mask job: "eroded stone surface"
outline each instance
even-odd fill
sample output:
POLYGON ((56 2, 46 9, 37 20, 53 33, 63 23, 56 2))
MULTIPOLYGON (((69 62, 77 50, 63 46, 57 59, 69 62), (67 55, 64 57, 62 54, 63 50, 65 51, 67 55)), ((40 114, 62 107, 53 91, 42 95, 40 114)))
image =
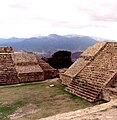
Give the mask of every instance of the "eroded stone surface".
POLYGON ((90 107, 88 108, 75 111, 66 113, 60 114, 46 118, 39 119, 42 120, 108 120, 106 119, 112 120, 116 120, 117 118, 117 107, 116 109, 117 105, 117 100, 111 100, 110 102, 99 105, 93 106, 95 107, 90 107), (114 107, 115 105, 115 109, 114 107))

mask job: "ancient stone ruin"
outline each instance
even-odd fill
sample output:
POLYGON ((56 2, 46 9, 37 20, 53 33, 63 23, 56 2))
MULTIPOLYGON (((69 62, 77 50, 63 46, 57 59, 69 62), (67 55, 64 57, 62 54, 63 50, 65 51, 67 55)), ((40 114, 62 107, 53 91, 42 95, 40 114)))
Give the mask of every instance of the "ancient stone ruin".
POLYGON ((10 47, 0 47, 0 85, 7 84, 11 84, 20 83, 36 81, 45 80, 45 79, 52 78, 57 76, 57 70, 49 66, 50 65, 46 63, 44 64, 43 60, 42 60, 36 56, 36 55, 32 53, 22 52, 13 52, 13 49, 10 47), (55 72, 54 74, 52 73, 55 72), (43 67, 42 66, 43 63, 43 67), (52 77, 51 76, 52 74, 52 77))
POLYGON ((44 79, 49 79, 54 78, 60 76, 58 74, 58 70, 51 67, 48 63, 43 60, 39 58, 38 57, 38 62, 39 66, 43 69, 44 75, 44 79))
POLYGON ((63 84, 67 85, 66 90, 71 93, 75 95, 79 96, 90 101, 90 102, 94 102, 103 99, 108 101, 114 98, 117 98, 117 42, 101 42, 97 43, 91 47, 90 47, 83 52, 80 57, 65 73, 61 74, 60 79, 61 79, 63 84))

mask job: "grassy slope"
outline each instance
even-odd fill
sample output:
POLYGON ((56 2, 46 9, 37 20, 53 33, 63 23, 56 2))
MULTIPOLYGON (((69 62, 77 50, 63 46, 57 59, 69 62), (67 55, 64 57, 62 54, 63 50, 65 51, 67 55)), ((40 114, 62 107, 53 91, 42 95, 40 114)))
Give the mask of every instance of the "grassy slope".
POLYGON ((64 91, 65 86, 62 85, 57 81, 48 82, 50 81, 47 82, 43 82, 32 84, 28 84, 17 86, 12 86, 0 87, 0 116, 2 120, 6 120, 8 119, 8 115, 12 114, 19 108, 25 106, 30 103, 35 105, 38 107, 39 111, 38 113, 30 115, 27 115, 22 118, 22 120, 34 120, 39 118, 46 117, 52 115, 54 115, 60 113, 71 111, 79 109, 84 108, 95 105, 85 100, 68 93, 69 92, 64 91), (54 84, 56 86, 52 87, 49 87, 50 84, 54 84))

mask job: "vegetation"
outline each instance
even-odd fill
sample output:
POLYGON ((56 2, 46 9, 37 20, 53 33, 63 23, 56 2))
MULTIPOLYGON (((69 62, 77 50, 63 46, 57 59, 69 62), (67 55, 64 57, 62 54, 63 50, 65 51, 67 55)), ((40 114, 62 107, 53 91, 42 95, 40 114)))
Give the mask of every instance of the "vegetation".
POLYGON ((55 52, 52 56, 52 57, 48 59, 48 63, 54 68, 60 69, 61 68, 68 68, 70 66, 72 66, 70 65, 74 62, 71 61, 71 52, 69 51, 57 51, 59 52, 55 52))
MULTIPOLYGON (((83 99, 68 93, 69 92, 64 91, 65 86, 60 84, 60 82, 55 80, 54 81, 50 81, 38 83, 28 84, 24 84, 17 86, 8 86, 0 87, 0 119, 3 120, 9 120, 9 115, 16 114, 17 120, 20 120, 19 116, 21 116, 22 116, 22 120, 33 120, 49 116, 70 111, 73 111, 79 109, 84 108, 95 105, 94 103, 91 103, 83 99), (37 112, 33 114, 26 113, 29 112, 30 109, 26 110, 26 106, 28 105, 30 104, 37 107, 34 107, 34 111, 36 108, 37 112), (19 115, 16 111, 19 109, 22 109, 24 115, 22 115, 20 112, 19 115), (52 84, 53 86, 53 87, 51 86, 52 84)), ((31 110, 33 110, 33 107, 31 107, 31 110)))
POLYGON ((2 120, 7 120, 8 118, 6 117, 10 114, 14 113, 16 109, 23 106, 25 104, 21 101, 17 101, 16 103, 3 105, 0 106, 0 111, 2 120))

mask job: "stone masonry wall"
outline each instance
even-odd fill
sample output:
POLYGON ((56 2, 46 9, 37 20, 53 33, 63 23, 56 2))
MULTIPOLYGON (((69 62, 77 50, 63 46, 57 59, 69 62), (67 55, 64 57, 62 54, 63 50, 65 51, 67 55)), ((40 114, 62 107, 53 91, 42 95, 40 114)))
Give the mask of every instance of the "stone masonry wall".
POLYGON ((12 47, 0 47, 0 53, 13 53, 13 51, 12 47))
POLYGON ((44 73, 44 79, 51 79, 57 77, 58 77, 58 70, 51 67, 50 65, 40 58, 37 57, 39 66, 41 67, 44 73))
POLYGON ((4 52, 2 53, 0 53, 0 85, 11 84, 27 82, 29 82, 43 80, 44 80, 44 76, 43 71, 39 65, 38 66, 38 62, 33 54, 21 53, 20 55, 20 53, 16 55, 15 53, 12 53, 12 48, 7 47, 3 48, 5 47, 0 47, 1 52, 4 52), (2 50, 6 50, 7 51, 2 51, 2 50), (7 53, 3 53, 5 52, 9 52, 7 53))
POLYGON ((15 52, 17 53, 12 54, 13 62, 14 60, 16 70, 18 74, 19 80, 20 78, 20 83, 24 82, 28 82, 37 81, 44 80, 44 74, 42 68, 39 66, 38 61, 35 54, 31 53, 19 52, 15 52))
POLYGON ((1 53, 0 56, 0 85, 7 84, 19 83, 19 79, 17 75, 16 68, 15 70, 14 64, 12 60, 11 54, 7 54, 1 53))

